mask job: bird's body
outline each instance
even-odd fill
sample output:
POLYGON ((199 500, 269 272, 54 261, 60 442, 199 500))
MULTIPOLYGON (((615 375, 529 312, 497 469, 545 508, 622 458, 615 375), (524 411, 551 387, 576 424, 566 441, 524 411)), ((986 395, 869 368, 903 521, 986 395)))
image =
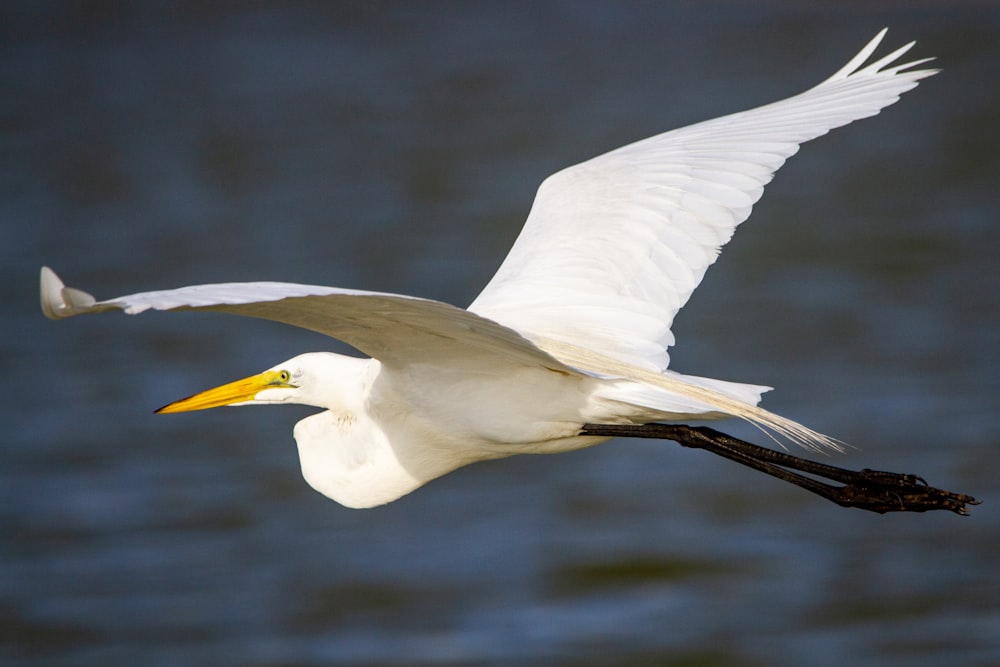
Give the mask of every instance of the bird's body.
POLYGON ((294 427, 304 476, 315 489, 349 507, 366 507, 389 502, 454 469, 476 461, 525 453, 557 453, 597 444, 608 437, 580 434, 585 424, 641 424, 688 419, 741 418, 808 448, 837 448, 836 441, 756 406, 767 387, 688 376, 667 370, 671 323, 738 224, 745 220, 772 175, 803 142, 859 118, 873 115, 935 71, 908 69, 919 63, 892 64, 911 44, 864 68, 885 30, 841 70, 822 84, 787 100, 658 135, 558 172, 542 183, 525 227, 498 273, 468 309, 408 296, 285 283, 230 283, 139 294, 98 302, 84 292, 65 287, 52 270, 42 269, 42 308, 52 318, 109 310, 211 310, 279 321, 340 338, 371 358, 364 359, 320 352, 298 356, 258 375, 171 404, 160 411, 172 412, 226 405, 301 403, 322 409, 294 427))
MULTIPOLYGON (((481 460, 526 452, 559 452, 594 444, 604 439, 577 435, 589 412, 597 380, 536 367, 508 367, 501 370, 428 367, 392 369, 373 359, 361 360, 324 353, 305 355, 306 367, 328 371, 358 384, 338 387, 326 394, 326 409, 297 423, 294 433, 305 477, 315 489, 349 506, 378 504, 390 501, 458 467, 481 460), (556 398, 540 403, 538 396, 556 398), (437 389, 429 395, 428 385, 437 389)), ((299 358, 282 367, 297 367, 299 358)))

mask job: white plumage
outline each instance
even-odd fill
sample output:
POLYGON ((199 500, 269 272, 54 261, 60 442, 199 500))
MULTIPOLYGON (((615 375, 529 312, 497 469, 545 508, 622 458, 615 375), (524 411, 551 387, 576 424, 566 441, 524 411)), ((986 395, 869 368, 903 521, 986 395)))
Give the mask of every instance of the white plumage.
POLYGON ((327 287, 270 282, 205 285, 131 295, 103 301, 64 285, 50 268, 41 269, 42 310, 52 319, 117 309, 133 314, 149 310, 210 310, 279 321, 340 339, 372 358, 363 360, 325 352, 301 355, 256 376, 167 405, 165 412, 229 405, 290 402, 323 409, 295 427, 304 477, 315 489, 348 506, 363 507, 389 502, 452 469, 479 460, 529 452, 558 452, 593 445, 607 438, 578 436, 584 423, 635 424, 670 420, 739 417, 809 448, 837 448, 836 441, 756 406, 765 387, 687 376, 668 370, 671 323, 779 167, 804 142, 858 119, 874 115, 937 70, 911 69, 926 60, 895 64, 912 43, 864 67, 886 32, 882 31, 842 69, 818 86, 785 100, 654 136, 558 172, 543 181, 522 232, 495 276, 467 310, 415 297, 327 287))

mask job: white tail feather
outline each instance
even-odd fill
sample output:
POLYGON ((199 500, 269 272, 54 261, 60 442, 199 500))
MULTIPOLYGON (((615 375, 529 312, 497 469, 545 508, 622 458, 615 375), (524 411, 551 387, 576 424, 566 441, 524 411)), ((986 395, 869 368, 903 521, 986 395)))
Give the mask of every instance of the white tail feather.
POLYGON ((566 343, 549 339, 532 337, 533 342, 540 348, 564 363, 583 371, 640 382, 660 389, 697 400, 715 408, 719 412, 748 421, 770 435, 774 434, 806 449, 817 452, 844 451, 844 443, 818 432, 803 425, 754 405, 743 402, 712 389, 685 382, 681 376, 664 375, 619 361, 590 350, 566 343))

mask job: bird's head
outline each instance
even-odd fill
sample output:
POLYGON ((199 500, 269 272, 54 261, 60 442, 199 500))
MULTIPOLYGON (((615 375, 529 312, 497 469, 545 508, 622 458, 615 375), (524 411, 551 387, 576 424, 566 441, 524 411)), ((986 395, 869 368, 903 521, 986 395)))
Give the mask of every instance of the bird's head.
POLYGON ((351 377, 361 375, 365 360, 328 353, 308 353, 292 358, 258 374, 210 389, 159 408, 155 413, 172 413, 207 409, 215 407, 287 403, 329 408, 342 402, 344 390, 352 387, 351 377))

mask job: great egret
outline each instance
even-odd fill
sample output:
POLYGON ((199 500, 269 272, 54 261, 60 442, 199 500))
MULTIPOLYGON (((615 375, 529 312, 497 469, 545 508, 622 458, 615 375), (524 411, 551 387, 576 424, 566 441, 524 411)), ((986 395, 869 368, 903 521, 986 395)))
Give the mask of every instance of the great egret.
MULTIPOLYGON (((294 430, 304 478, 316 490, 346 506, 359 508, 388 503, 463 465, 514 454, 563 452, 595 445, 617 434, 673 438, 690 446, 702 446, 768 472, 776 457, 804 461, 779 452, 749 454, 715 431, 662 424, 687 419, 740 418, 812 450, 839 450, 838 441, 756 406, 766 387, 684 375, 667 370, 671 322, 777 170, 806 141, 858 119, 874 115, 937 70, 912 68, 931 59, 896 64, 912 43, 864 66, 886 33, 884 29, 843 67, 820 85, 785 100, 654 136, 560 171, 542 182, 525 226, 498 272, 467 310, 417 297, 328 287, 270 282, 214 284, 136 294, 103 301, 64 285, 51 269, 41 269, 41 308, 50 319, 117 309, 133 314, 149 310, 209 310, 267 319, 310 329, 344 341, 372 358, 357 358, 324 352, 300 355, 253 376, 169 404, 157 412, 177 412, 231 405, 298 403, 323 409, 297 423, 294 430)), ((890 493, 900 497, 898 475, 890 493)), ((946 508, 964 512, 961 500, 946 508)))

